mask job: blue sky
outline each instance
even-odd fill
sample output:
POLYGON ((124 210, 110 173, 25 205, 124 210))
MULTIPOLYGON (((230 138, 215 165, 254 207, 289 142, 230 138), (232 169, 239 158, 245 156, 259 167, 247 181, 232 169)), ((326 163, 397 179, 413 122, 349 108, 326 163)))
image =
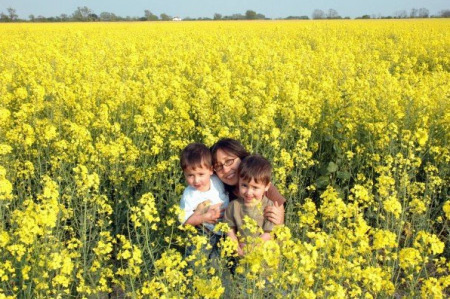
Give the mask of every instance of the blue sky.
POLYGON ((311 1, 295 0, 174 0, 73 0, 0 0, 0 12, 6 13, 8 7, 14 8, 21 19, 26 19, 31 14, 37 16, 41 15, 47 17, 60 15, 64 13, 70 15, 79 7, 88 6, 94 13, 111 12, 123 17, 129 16, 134 17, 144 16, 144 10, 149 10, 159 16, 162 12, 172 16, 199 18, 197 17, 213 17, 214 13, 219 13, 225 16, 237 13, 245 14, 245 11, 250 9, 263 14, 267 17, 272 18, 306 15, 310 17, 314 9, 321 9, 325 11, 329 9, 335 9, 343 17, 348 16, 352 18, 366 14, 373 15, 395 15, 397 11, 405 10, 409 13, 412 8, 427 8, 431 15, 437 14, 444 9, 450 9, 450 0, 326 0, 317 0, 311 1))

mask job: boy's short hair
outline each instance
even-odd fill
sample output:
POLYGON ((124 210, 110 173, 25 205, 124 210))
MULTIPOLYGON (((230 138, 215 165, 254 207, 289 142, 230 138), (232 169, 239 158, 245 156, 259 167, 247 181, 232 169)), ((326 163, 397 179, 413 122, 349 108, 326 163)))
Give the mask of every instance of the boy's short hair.
POLYGON ((180 164, 182 169, 185 170, 189 167, 195 168, 204 166, 208 167, 212 167, 212 156, 210 151, 208 147, 201 143, 191 143, 184 148, 181 153, 180 158, 180 164))
POLYGON ((250 155, 244 158, 241 162, 238 168, 239 178, 245 180, 243 181, 249 182, 253 179, 257 183, 262 183, 265 185, 270 184, 271 180, 272 167, 269 161, 260 155, 254 154, 255 155, 250 155))

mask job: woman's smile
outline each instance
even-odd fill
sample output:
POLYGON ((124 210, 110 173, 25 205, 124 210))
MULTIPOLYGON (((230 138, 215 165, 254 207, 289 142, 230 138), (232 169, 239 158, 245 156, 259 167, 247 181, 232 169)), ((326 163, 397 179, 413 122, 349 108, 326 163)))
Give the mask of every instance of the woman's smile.
POLYGON ((238 181, 237 171, 240 163, 241 161, 239 158, 220 149, 216 152, 217 164, 223 165, 221 166, 223 167, 220 171, 216 171, 217 176, 226 184, 232 186, 233 186, 237 185, 238 181), (231 165, 227 166, 224 162, 231 159, 235 159, 231 165))

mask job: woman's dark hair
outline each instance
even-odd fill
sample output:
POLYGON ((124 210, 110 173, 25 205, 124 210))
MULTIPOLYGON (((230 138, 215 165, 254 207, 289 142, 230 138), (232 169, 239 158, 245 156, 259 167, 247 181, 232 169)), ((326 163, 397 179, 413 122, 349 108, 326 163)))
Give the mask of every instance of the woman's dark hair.
MULTIPOLYGON (((236 156, 242 159, 250 155, 250 154, 240 142, 234 139, 230 138, 222 138, 215 143, 210 149, 212 156, 212 161, 214 166, 217 163, 216 154, 218 150, 221 150, 228 153, 236 156)), ((229 196, 230 200, 237 198, 233 191, 235 187, 230 185, 224 184, 227 192, 229 196)))
POLYGON ((219 140, 210 148, 210 150, 212 155, 213 165, 217 162, 216 158, 216 154, 219 149, 226 152, 230 154, 232 154, 242 159, 249 155, 249 153, 242 144, 238 141, 234 139, 230 138, 223 138, 219 140))

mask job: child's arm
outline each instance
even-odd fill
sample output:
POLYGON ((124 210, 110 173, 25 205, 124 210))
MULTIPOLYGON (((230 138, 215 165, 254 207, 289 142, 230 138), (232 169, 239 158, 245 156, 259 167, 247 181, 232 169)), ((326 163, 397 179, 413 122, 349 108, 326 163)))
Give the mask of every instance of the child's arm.
POLYGON ((232 240, 238 245, 237 248, 237 252, 239 256, 243 256, 244 254, 243 250, 240 245, 236 234, 235 229, 230 229, 227 234, 228 237, 232 240))
POLYGON ((264 241, 272 240, 271 239, 271 237, 270 232, 264 232, 264 233, 260 235, 260 238, 264 241))
POLYGON ((221 203, 220 203, 209 206, 209 207, 206 213, 205 213, 200 209, 196 209, 192 215, 186 220, 184 224, 189 224, 195 226, 199 225, 205 222, 213 224, 215 224, 220 216, 220 209, 221 203))

